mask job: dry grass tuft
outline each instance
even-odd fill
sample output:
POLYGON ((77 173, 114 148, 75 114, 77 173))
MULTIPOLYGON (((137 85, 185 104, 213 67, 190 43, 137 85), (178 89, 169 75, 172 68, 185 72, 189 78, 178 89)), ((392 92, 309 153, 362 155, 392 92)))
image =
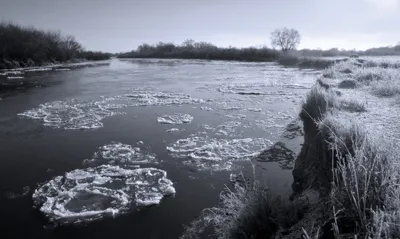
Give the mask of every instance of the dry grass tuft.
POLYGON ((345 89, 352 89, 357 88, 357 81, 356 81, 352 79, 347 79, 343 80, 338 84, 338 88, 345 89))
POLYGON ((400 81, 397 82, 393 81, 386 81, 384 82, 373 82, 371 85, 373 94, 379 97, 391 97, 396 95, 400 95, 400 84, 399 86, 400 81))
POLYGON ((329 132, 330 136, 329 142, 331 150, 334 152, 335 157, 334 178, 332 190, 332 205, 335 209, 335 226, 340 234, 349 234, 363 238, 379 238, 384 237, 388 238, 399 237, 399 225, 394 225, 393 222, 400 219, 399 194, 400 194, 399 183, 398 170, 394 170, 397 160, 398 151, 381 139, 373 138, 365 132, 361 130, 359 126, 347 120, 340 119, 333 114, 328 114, 320 124, 320 129, 329 132), (352 224, 345 226, 343 222, 352 224))

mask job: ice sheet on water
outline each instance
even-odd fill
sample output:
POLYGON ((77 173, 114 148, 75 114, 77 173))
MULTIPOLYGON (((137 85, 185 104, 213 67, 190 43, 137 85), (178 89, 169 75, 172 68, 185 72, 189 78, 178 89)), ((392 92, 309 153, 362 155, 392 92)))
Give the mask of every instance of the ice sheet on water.
POLYGON ((235 167, 234 162, 247 160, 256 155, 262 150, 273 144, 268 139, 262 138, 222 139, 211 138, 206 135, 206 136, 191 135, 190 137, 184 139, 180 139, 174 143, 167 147, 167 149, 173 157, 187 159, 189 159, 184 161, 185 164, 193 166, 201 170, 219 171, 230 170, 235 167))
POLYGON ((157 122, 164 124, 173 124, 177 125, 187 123, 192 123, 190 122, 194 119, 192 115, 179 113, 178 114, 170 115, 165 115, 157 118, 157 122))
MULTIPOLYGON (((139 147, 134 147, 130 145, 126 144, 118 143, 115 142, 99 147, 98 151, 94 153, 93 158, 84 160, 84 164, 92 165, 92 166, 96 165, 105 164, 115 165, 122 166, 120 165, 130 166, 134 166, 139 164, 152 163, 156 163, 156 155, 146 152, 139 147)), ((137 145, 143 145, 143 142, 139 141, 137 145)))
POLYGON ((218 91, 222 93, 236 94, 247 95, 261 95, 265 94, 266 88, 271 86, 271 84, 269 83, 230 83, 226 84, 221 84, 217 87, 217 91, 218 91))
POLYGON ((46 67, 43 67, 39 68, 33 68, 23 70, 26 72, 39 72, 50 71, 53 69, 51 68, 46 67))
POLYGON ((247 116, 244 114, 230 114, 226 115, 226 116, 233 119, 237 119, 241 120, 246 118, 247 116))
POLYGON ((111 97, 103 97, 100 99, 87 102, 82 102, 72 99, 61 101, 50 102, 39 105, 39 107, 21 113, 18 115, 33 119, 41 120, 45 126, 50 126, 50 127, 74 130, 81 129, 95 129, 103 127, 102 119, 115 115, 122 114, 114 110, 127 107, 144 106, 170 105, 181 104, 191 104, 204 103, 204 100, 193 98, 189 95, 185 94, 168 92, 160 92, 153 89, 144 89, 134 89, 128 94, 111 97), (114 103, 117 101, 121 103, 114 103))
POLYGON ((208 111, 212 111, 213 109, 213 108, 205 106, 200 107, 201 110, 208 111))
POLYGON ((263 110, 260 108, 247 108, 247 111, 254 112, 260 112, 263 110))
POLYGON ((130 105, 135 106, 152 106, 169 105, 173 105, 190 104, 205 103, 202 99, 193 98, 187 94, 168 92, 160 92, 153 89, 146 89, 141 88, 137 89, 130 90, 132 91, 124 96, 130 101, 130 105))
POLYGON ((136 206, 145 206, 159 203, 164 196, 174 194, 175 190, 172 183, 167 177, 167 173, 163 170, 152 168, 124 169, 118 166, 103 165, 98 167, 83 169, 78 169, 65 173, 65 175, 56 177, 36 189, 32 197, 35 204, 50 220, 56 223, 76 223, 100 219, 106 216, 115 216, 130 211, 136 206))
POLYGON ((208 132, 212 132, 219 136, 235 136, 240 133, 239 130, 241 130, 243 128, 247 127, 247 125, 241 122, 237 121, 228 121, 214 127, 211 126, 206 124, 201 126, 202 128, 208 132))
POLYGON ((285 126, 285 124, 279 124, 273 119, 265 119, 263 120, 256 120, 254 121, 254 125, 255 125, 259 128, 265 131, 269 131, 271 127, 272 128, 284 128, 285 126))
POLYGON ((9 71, 6 71, 2 74, 5 75, 19 75, 23 74, 23 71, 17 70, 13 70, 9 71))
POLYGON ((19 114, 21 116, 33 119, 41 120, 45 126, 56 128, 69 129, 73 130, 80 129, 95 129, 103 127, 102 119, 115 115, 122 114, 112 110, 114 109, 126 107, 121 104, 110 104, 109 102, 116 99, 114 98, 103 98, 99 100, 87 102, 80 102, 73 99, 71 100, 51 102, 39 105, 39 107, 19 114))
POLYGON ((172 129, 169 129, 165 132, 171 133, 177 132, 181 131, 177 128, 170 128, 172 129))
POLYGON ((7 78, 8 80, 19 79, 24 79, 24 77, 22 76, 8 76, 7 78))

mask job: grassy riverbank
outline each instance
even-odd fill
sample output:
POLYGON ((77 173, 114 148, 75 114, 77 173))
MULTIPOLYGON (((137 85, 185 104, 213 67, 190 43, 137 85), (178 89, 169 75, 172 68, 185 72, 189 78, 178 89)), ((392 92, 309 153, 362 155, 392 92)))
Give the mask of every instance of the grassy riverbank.
POLYGON ((85 51, 80 43, 76 41, 73 36, 65 35, 58 31, 47 31, 41 30, 31 27, 25 27, 12 23, 0 22, 0 69, 10 69, 14 68, 39 66, 69 62, 73 62, 85 60, 102 60, 109 59, 111 55, 107 53, 97 52, 85 51))
POLYGON ((204 211, 203 215, 188 228, 183 238, 199 238, 198 231, 214 232, 215 238, 301 238, 391 238, 400 238, 400 197, 399 144, 400 126, 397 119, 400 114, 400 72, 397 68, 398 64, 387 62, 373 63, 362 60, 352 59, 336 63, 326 70, 323 76, 309 92, 301 108, 299 116, 303 124, 304 134, 304 142, 295 162, 293 173, 293 193, 290 199, 274 197, 255 183, 241 183, 221 194, 221 202, 219 206, 204 211))

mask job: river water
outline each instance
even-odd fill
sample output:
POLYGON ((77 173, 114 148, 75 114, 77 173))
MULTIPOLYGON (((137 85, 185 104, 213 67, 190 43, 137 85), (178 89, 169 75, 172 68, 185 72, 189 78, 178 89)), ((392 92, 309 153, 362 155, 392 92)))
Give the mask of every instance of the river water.
MULTIPOLYGON (((297 116, 300 103, 320 72, 281 67, 273 63, 248 63, 213 61, 140 59, 119 61, 114 59, 110 65, 66 71, 25 72, 23 80, 31 86, 0 93, 0 215, 2 234, 13 238, 177 238, 183 232, 183 227, 198 216, 202 209, 216 205, 220 191, 230 183, 230 174, 241 172, 252 175, 251 158, 277 141, 285 127, 297 116)), ((283 194, 290 192, 291 171, 270 163, 263 167, 271 191, 283 194)), ((11 73, 3 73, 2 78, 12 74, 17 81, 23 79, 11 73)))

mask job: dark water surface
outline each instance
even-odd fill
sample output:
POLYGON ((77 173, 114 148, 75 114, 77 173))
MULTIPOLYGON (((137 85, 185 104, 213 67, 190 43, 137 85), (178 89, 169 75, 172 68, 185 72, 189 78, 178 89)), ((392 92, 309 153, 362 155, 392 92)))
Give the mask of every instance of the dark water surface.
MULTIPOLYGON (((202 209, 216 205, 219 194, 225 185, 229 185, 229 174, 242 171, 251 175, 250 157, 275 142, 284 128, 297 114, 302 98, 313 83, 318 72, 284 68, 271 63, 246 63, 211 61, 160 60, 131 60, 125 61, 113 60, 110 65, 59 72, 45 72, 26 77, 25 81, 34 80, 42 83, 40 87, 14 91, 0 96, 0 224, 3 238, 178 238, 184 226, 197 217, 202 209), (73 170, 88 168, 82 161, 92 158, 97 149, 112 142, 118 142, 134 146, 139 144, 144 151, 156 155, 156 161, 139 167, 152 167, 167 171, 167 178, 173 182, 177 194, 165 197, 157 206, 134 208, 127 213, 87 223, 54 227, 49 225, 47 217, 33 206, 32 194, 40 184, 73 170), (193 116, 192 122, 176 125, 158 123, 156 118, 166 115, 174 115, 179 113, 193 116), (179 132, 166 132, 172 128, 178 128, 179 132), (110 104, 119 104, 115 108, 110 104)), ((272 163, 266 172, 271 190, 281 193, 290 191, 291 173, 272 163)))

